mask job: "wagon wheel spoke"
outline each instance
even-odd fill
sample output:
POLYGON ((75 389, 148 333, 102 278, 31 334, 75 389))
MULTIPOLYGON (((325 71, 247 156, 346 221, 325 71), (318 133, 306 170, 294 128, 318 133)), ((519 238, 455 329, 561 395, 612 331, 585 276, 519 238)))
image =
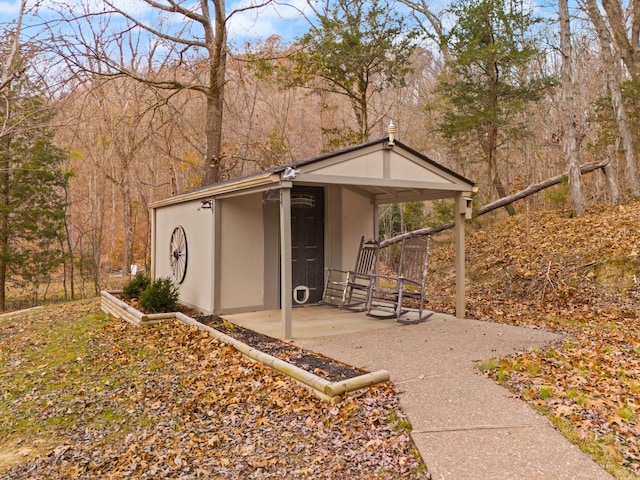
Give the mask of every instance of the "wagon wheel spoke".
POLYGON ((186 274, 188 254, 186 235, 182 226, 178 226, 173 231, 170 242, 170 265, 173 275, 178 283, 183 283, 186 274))

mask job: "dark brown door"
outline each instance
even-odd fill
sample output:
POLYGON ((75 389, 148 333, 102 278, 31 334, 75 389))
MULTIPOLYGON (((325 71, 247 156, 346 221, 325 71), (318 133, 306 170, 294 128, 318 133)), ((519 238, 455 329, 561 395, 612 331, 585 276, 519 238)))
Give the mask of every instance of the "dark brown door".
POLYGON ((294 290, 298 287, 296 294, 298 301, 294 298, 293 305, 318 303, 322 298, 324 283, 324 189, 320 187, 310 187, 301 186, 292 188, 291 195, 292 265, 292 283, 294 290), (304 286, 308 288, 308 299, 304 302, 305 292, 304 286))

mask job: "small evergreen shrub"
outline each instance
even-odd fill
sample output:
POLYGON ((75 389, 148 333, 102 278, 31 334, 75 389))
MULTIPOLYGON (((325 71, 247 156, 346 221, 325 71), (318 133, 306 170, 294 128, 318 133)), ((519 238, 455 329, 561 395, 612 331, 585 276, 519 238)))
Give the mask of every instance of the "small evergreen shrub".
POLYGON ((161 277, 151 282, 147 288, 140 294, 139 302, 144 311, 151 313, 163 313, 176 311, 179 297, 179 288, 174 284, 172 279, 167 277, 161 277))
POLYGON ((566 209, 569 202, 570 197, 570 193, 568 181, 568 178, 565 174, 562 178, 561 183, 554 187, 549 189, 545 192, 545 196, 548 201, 557 209, 562 210, 566 209))
POLYGON ((127 300, 139 299, 143 291, 150 285, 151 281, 147 275, 143 274, 138 274, 133 278, 124 286, 122 291, 121 298, 126 301, 127 300))

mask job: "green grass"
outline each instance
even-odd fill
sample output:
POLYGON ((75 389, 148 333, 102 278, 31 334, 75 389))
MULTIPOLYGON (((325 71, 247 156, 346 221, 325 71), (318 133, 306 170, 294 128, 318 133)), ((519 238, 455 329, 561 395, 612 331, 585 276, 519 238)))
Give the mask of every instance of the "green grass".
POLYGON ((498 368, 499 364, 498 360, 495 358, 491 358, 482 361, 477 364, 477 368, 482 371, 485 372, 490 372, 498 368))
POLYGON ((637 478, 622 465, 623 457, 617 450, 615 443, 615 434, 611 433, 599 436, 579 430, 574 422, 563 417, 549 415, 545 408, 540 408, 553 424, 562 434, 583 451, 592 457, 597 463, 601 465, 618 480, 631 480, 637 478))
POLYGON ((394 430, 398 432, 404 432, 409 433, 412 431, 412 427, 410 423, 407 418, 400 417, 397 412, 393 411, 387 416, 386 420, 394 426, 394 430))
POLYGON ((551 398, 553 396, 553 392, 552 388, 548 386, 545 386, 540 388, 540 397, 543 401, 544 400, 551 398))
POLYGON ((526 368, 529 373, 534 376, 536 376, 540 374, 541 370, 541 365, 536 362, 532 362, 527 364, 526 368))
MULTIPOLYGON (((164 368, 158 360, 159 352, 116 346, 110 346, 123 352, 121 365, 100 357, 101 330, 107 325, 108 319, 104 312, 73 319, 55 318, 50 321, 24 322, 19 341, 29 346, 22 349, 18 357, 13 359, 14 364, 9 368, 9 359, 4 359, 0 369, 0 391, 5 392, 0 398, 0 417, 4 419, 0 424, 0 438, 16 432, 27 435, 31 432, 40 432, 68 428, 77 423, 86 423, 90 428, 103 429, 117 424, 119 430, 126 430, 145 423, 143 416, 132 414, 131 398, 116 395, 111 392, 126 389, 131 379, 143 369, 159 372, 164 368)), ((10 323, 5 320, 1 326, 8 327, 10 323)))
POLYGON ((503 383, 506 382, 509 377, 509 370, 503 367, 500 367, 497 372, 496 379, 499 383, 503 383))
POLYGON ((632 420, 634 416, 634 412, 633 410, 630 406, 626 405, 625 406, 619 409, 617 413, 622 418, 628 421, 632 420))

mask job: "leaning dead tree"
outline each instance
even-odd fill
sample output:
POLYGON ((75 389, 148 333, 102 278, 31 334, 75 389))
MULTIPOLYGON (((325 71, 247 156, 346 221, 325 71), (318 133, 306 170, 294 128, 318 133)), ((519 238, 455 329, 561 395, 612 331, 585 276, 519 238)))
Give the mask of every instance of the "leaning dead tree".
MULTIPOLYGON (((561 183, 567 176, 567 171, 561 174, 530 186, 514 194, 503 197, 480 208, 474 218, 513 203, 518 200, 525 198, 540 191, 561 183)), ((431 235, 453 228, 455 224, 453 220, 437 226, 421 229, 399 235, 381 242, 379 247, 385 247, 400 242, 404 239, 420 236, 431 235)), ((582 175, 600 169, 604 170, 608 165, 609 161, 602 162, 584 165, 579 168, 582 175)))

